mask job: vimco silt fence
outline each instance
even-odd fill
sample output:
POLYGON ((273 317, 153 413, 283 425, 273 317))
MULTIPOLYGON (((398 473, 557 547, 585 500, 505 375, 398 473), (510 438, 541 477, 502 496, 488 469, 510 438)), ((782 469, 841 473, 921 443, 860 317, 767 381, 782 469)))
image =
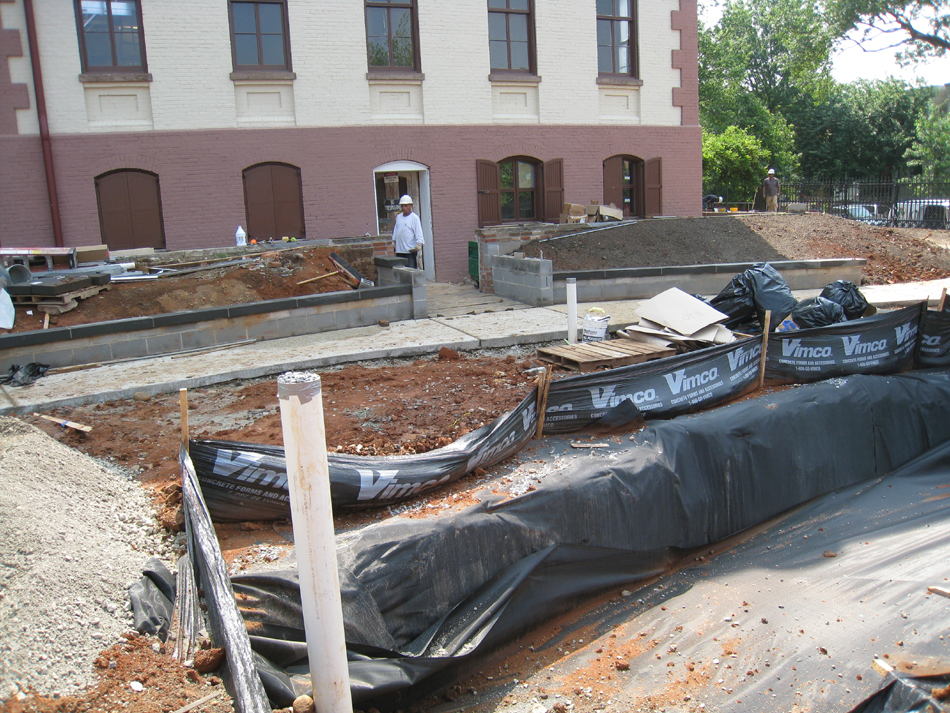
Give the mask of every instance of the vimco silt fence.
MULTIPOLYGON (((549 434, 567 433, 598 425, 616 427, 641 418, 670 418, 721 404, 756 388, 761 352, 761 339, 756 337, 647 363, 565 378, 551 383, 547 399, 543 432, 549 434)), ((807 383, 837 376, 899 373, 909 370, 950 365, 950 312, 927 311, 924 303, 833 326, 769 335, 764 372, 769 383, 807 383)), ((534 436, 537 427, 536 388, 512 412, 442 448, 418 455, 373 457, 329 454, 332 499, 336 509, 359 508, 397 503, 455 480, 479 467, 489 467, 515 454, 534 436)), ((290 511, 283 448, 225 441, 191 440, 190 452, 210 513, 217 522, 288 518, 290 511)))

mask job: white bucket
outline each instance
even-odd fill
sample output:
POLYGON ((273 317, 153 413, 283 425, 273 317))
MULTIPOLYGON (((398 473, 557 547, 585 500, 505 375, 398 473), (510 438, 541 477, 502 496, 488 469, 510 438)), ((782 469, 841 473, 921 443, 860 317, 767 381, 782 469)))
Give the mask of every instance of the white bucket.
POLYGON ((601 341, 605 339, 609 323, 610 316, 605 314, 603 310, 596 308, 589 311, 585 316, 583 323, 582 342, 592 342, 601 341))

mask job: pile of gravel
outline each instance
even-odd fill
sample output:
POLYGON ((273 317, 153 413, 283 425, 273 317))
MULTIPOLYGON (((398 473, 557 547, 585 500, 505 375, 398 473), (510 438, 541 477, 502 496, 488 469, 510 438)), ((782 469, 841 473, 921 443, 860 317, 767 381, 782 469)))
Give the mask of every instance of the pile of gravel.
POLYGON ((149 500, 141 487, 116 468, 102 464, 62 444, 31 425, 9 417, 0 417, 0 701, 15 697, 30 688, 43 695, 62 696, 73 694, 96 682, 92 664, 99 652, 118 641, 121 633, 133 628, 127 588, 141 576, 141 569, 150 555, 159 556, 166 564, 175 561, 171 543, 164 543, 149 500))

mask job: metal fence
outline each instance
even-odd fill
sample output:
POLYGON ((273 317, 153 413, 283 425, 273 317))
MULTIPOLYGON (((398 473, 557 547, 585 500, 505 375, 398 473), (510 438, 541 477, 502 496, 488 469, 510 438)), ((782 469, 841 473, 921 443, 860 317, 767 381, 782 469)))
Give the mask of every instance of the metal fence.
POLYGON ((780 210, 787 210, 791 203, 805 204, 805 210, 823 212, 878 225, 939 229, 950 229, 950 182, 937 182, 908 179, 893 181, 866 181, 788 182, 783 185, 779 203, 780 210))

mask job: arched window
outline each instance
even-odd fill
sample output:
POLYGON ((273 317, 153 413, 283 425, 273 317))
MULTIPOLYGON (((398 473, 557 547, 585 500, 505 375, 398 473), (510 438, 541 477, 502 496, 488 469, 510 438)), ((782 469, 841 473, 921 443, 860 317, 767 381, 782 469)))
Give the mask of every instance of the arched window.
POLYGON ((259 240, 278 239, 285 237, 306 238, 305 229, 300 169, 295 166, 279 163, 262 163, 243 170, 243 177, 247 224, 247 237, 259 240))
POLYGON ((123 169, 103 174, 95 178, 102 242, 112 250, 120 250, 146 248, 165 249, 165 243, 159 183, 157 174, 144 171, 123 169))
POLYGON ((512 157, 499 162, 500 195, 501 221, 521 222, 537 220, 539 215, 538 192, 538 166, 535 160, 524 157, 512 157))

